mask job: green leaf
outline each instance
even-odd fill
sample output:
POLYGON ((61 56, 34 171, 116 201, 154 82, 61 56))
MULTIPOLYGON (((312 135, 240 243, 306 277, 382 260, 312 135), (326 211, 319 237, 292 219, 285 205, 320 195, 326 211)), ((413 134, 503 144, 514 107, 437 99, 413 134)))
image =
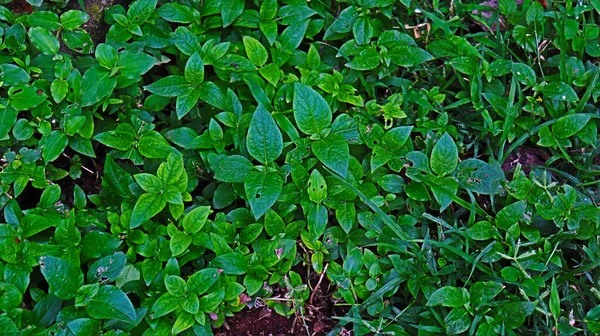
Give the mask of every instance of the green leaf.
POLYGON ((59 200, 61 193, 61 189, 60 185, 56 184, 49 186, 45 188, 40 198, 39 206, 43 208, 50 208, 59 200))
POLYGON ((43 53, 47 55, 55 55, 58 51, 60 47, 60 43, 56 37, 46 29, 41 27, 33 27, 29 29, 28 35, 31 41, 35 46, 39 50, 43 53))
POLYGON ((445 286, 438 289, 431 294, 426 305, 429 306, 434 306, 455 307, 460 307, 464 305, 470 300, 469 293, 465 288, 459 288, 451 286, 445 286))
POLYGON ((466 309, 462 307, 458 307, 451 310, 448 314, 444 319, 444 321, 447 335, 453 335, 460 334, 468 330, 471 323, 471 317, 469 313, 466 309))
POLYGON ((176 112, 178 119, 182 118, 197 105, 200 98, 202 94, 198 88, 194 87, 188 87, 184 92, 177 96, 176 103, 176 112))
POLYGON ((348 144, 343 136, 339 134, 330 134, 328 137, 322 140, 314 141, 311 146, 313 152, 316 158, 320 160, 324 165, 336 172, 343 177, 346 177, 350 156, 348 144))
POLYGON ((322 236, 327 226, 328 220, 328 215, 326 207, 322 204, 318 203, 311 206, 306 217, 308 230, 313 240, 315 240, 322 236))
POLYGON ((308 181, 307 189, 310 200, 316 203, 321 203, 327 196, 327 185, 325 180, 321 174, 317 169, 313 169, 308 181))
POLYGON ((127 13, 127 17, 133 24, 140 25, 146 21, 151 16, 155 9, 157 4, 157 0, 137 0, 130 4, 127 13))
POLYGON ((424 50, 415 46, 409 45, 401 45, 395 47, 388 51, 387 57, 391 60, 391 62, 398 66, 407 67, 413 67, 434 59, 434 58, 431 54, 424 50))
POLYGON ((195 11, 189 7, 175 2, 167 3, 163 5, 156 11, 160 17, 167 21, 172 22, 186 24, 191 23, 195 21, 194 13, 195 11))
POLYGON ((83 284, 84 279, 83 274, 79 266, 72 263, 66 260, 50 256, 40 257, 40 269, 45 279, 49 286, 49 292, 64 300, 75 298, 77 291, 83 284))
POLYGON ((556 283, 556 280, 553 276, 550 291, 550 300, 549 304, 550 310, 556 321, 560 316, 561 311, 560 308, 560 298, 558 290, 556 283))
POLYGON ((349 234, 352 229, 356 220, 356 211, 355 204, 351 202, 345 202, 340 205, 336 211, 336 218, 338 222, 344 231, 349 234))
POLYGON ((60 16, 60 22, 63 28, 67 30, 73 30, 78 28, 89 20, 89 15, 81 11, 77 10, 69 10, 65 12, 60 16))
POLYGON ((241 275, 246 273, 248 269, 248 259, 243 255, 234 251, 233 253, 230 253, 218 256, 211 261, 210 264, 211 266, 222 270, 227 275, 241 275))
POLYGON ((31 79, 28 73, 22 68, 12 64, 0 64, 0 81, 4 82, 3 86, 13 86, 28 83, 31 79))
POLYGON ((475 308, 479 308, 491 303, 496 296, 501 293, 505 286, 502 283, 493 281, 482 281, 474 283, 469 290, 471 302, 475 308))
POLYGON ((122 151, 126 151, 131 148, 135 141, 136 134, 135 130, 131 124, 125 123, 121 123, 113 130, 100 133, 94 136, 94 140, 96 140, 105 145, 112 148, 115 148, 122 151))
POLYGON ((448 175, 454 171, 458 163, 458 150, 453 138, 447 133, 444 134, 436 143, 432 150, 430 161, 431 168, 434 173, 440 176, 448 175))
POLYGON ((525 212, 526 206, 525 201, 518 201, 507 206, 503 208, 497 213, 496 218, 496 223, 497 227, 501 228, 506 230, 519 221, 523 216, 525 212))
POLYGON ((227 26, 231 25, 236 18, 241 15, 244 10, 245 0, 229 0, 227 1, 221 1, 221 8, 220 6, 222 20, 223 22, 223 27, 227 27, 227 26))
POLYGON ((151 131, 144 134, 140 139, 138 143, 138 148, 141 155, 147 158, 156 159, 162 158, 166 158, 174 150, 162 136, 161 134, 155 131, 151 131))
POLYGON ((176 335, 188 329, 193 326, 196 322, 193 315, 189 313, 181 313, 177 318, 171 330, 172 335, 176 335))
POLYGON ((546 96, 552 99, 560 100, 561 101, 574 102, 579 100, 577 94, 573 88, 569 85, 563 82, 554 81, 549 83, 541 88, 541 92, 546 96))
POLYGON ((490 222, 486 221, 481 221, 476 223, 471 227, 467 228, 467 233, 472 239, 481 241, 482 240, 486 240, 492 238, 494 231, 494 229, 490 222))
POLYGON ((0 107, 0 138, 3 138, 7 136, 13 126, 17 121, 18 111, 9 105, 5 107, 0 107))
POLYGON ((103 67, 96 65, 88 69, 83 76, 81 84, 81 102, 82 106, 90 106, 101 101, 103 99, 111 94, 117 83, 116 78, 110 76, 111 72, 103 67))
MULTIPOLYGON (((166 185, 178 185, 182 178, 186 178, 183 158, 181 154, 177 153, 170 153, 167 158, 166 162, 163 162, 159 167, 157 173, 158 178, 166 185)), ((182 189, 181 192, 185 191, 185 189, 182 189)))
POLYGON ((261 105, 259 104, 253 115, 248 132, 246 140, 247 143, 248 153, 261 163, 266 165, 274 161, 281 155, 283 148, 283 140, 281 132, 270 113, 261 105))
POLYGON ((144 87, 144 89, 152 93, 163 96, 168 97, 176 97, 182 94, 189 88, 189 84, 183 76, 175 75, 169 75, 171 76, 164 77, 153 83, 144 87))
POLYGON ((134 174, 134 178, 136 181, 144 191, 149 192, 159 193, 164 190, 164 184, 159 178, 154 175, 146 173, 134 174))
POLYGON ((353 247, 347 254, 344 260, 343 264, 343 268, 346 273, 349 277, 355 277, 360 271, 363 265, 363 255, 361 249, 357 247, 353 247))
POLYGON ((50 31, 54 31, 60 28, 59 18, 57 14, 53 12, 49 11, 37 11, 32 13, 31 13, 27 19, 31 27, 41 27, 46 29, 50 31))
POLYGON ((139 77, 146 73, 153 67, 156 62, 155 58, 142 52, 134 52, 126 50, 119 55, 119 59, 117 63, 117 67, 119 67, 121 76, 128 79, 134 79, 139 77))
POLYGON ((300 22, 293 23, 289 26, 282 32, 280 36, 281 48, 283 50, 293 51, 297 49, 300 45, 308 28, 310 20, 307 19, 300 22))
POLYGON ((155 319, 166 315, 179 307, 181 298, 176 297, 169 293, 165 293, 155 301, 151 309, 150 314, 150 318, 155 319))
POLYGON ((351 69, 362 71, 371 70, 376 68, 380 63, 379 53, 374 49, 370 48, 361 51, 353 58, 351 62, 347 63, 346 62, 346 66, 351 69))
POLYGON ((104 168, 103 179, 113 190, 115 192, 123 198, 129 197, 130 193, 128 186, 133 182, 133 178, 116 164, 111 156, 107 154, 105 161, 104 168))
POLYGON ((192 237, 187 234, 178 231, 172 234, 169 247, 173 257, 179 256, 186 252, 188 248, 192 242, 192 237))
POLYGON ((244 184, 245 192, 255 218, 258 219, 270 209, 276 201, 281 193, 283 185, 283 181, 280 176, 275 173, 265 172, 251 172, 246 177, 244 184))
POLYGON ((141 225, 153 217, 160 212, 166 205, 166 201, 161 197, 157 194, 151 193, 145 193, 140 196, 135 205, 131 214, 130 224, 130 228, 135 228, 141 225))
POLYGON ((577 114, 570 114, 562 117, 557 120, 552 126, 552 132, 555 137, 559 139, 565 139, 570 137, 576 134, 584 128, 588 123, 592 115, 588 114, 579 113, 577 114))
POLYGON ((295 120, 300 130, 307 135, 320 134, 323 129, 331 126, 332 118, 332 112, 330 107, 322 96, 310 87, 299 83, 295 83, 294 86, 293 112, 295 120))
POLYGON ((44 91, 34 86, 26 85, 19 85, 9 88, 8 92, 9 96, 9 102, 12 107, 19 111, 28 110, 38 106, 46 100, 47 96, 44 91))
POLYGON ((204 79, 204 67, 203 62, 199 54, 196 52, 189 58, 186 64, 184 72, 184 76, 185 80, 191 84, 198 85, 202 83, 204 79))
POLYGON ((213 212, 209 206, 201 206, 196 208, 191 211, 183 218, 182 225, 185 231, 191 234, 195 234, 202 230, 207 220, 209 215, 213 212))
POLYGON ((51 162, 55 160, 63 153, 65 149, 68 144, 68 140, 67 136, 63 133, 57 130, 55 130, 43 138, 40 142, 40 149, 42 153, 42 157, 45 163, 51 162))
POLYGON ((506 327, 512 329, 520 327, 524 323, 526 318, 534 312, 535 308, 535 304, 532 302, 511 302, 505 304, 500 308, 498 317, 499 317, 506 327))
POLYGON ((216 283, 219 278, 220 274, 219 270, 216 268, 204 268, 201 270, 196 272, 189 277, 187 281, 189 291, 194 293, 197 295, 201 295, 205 293, 212 285, 216 283))
POLYGON ((277 213, 270 208, 266 213, 264 219, 264 224, 266 233, 270 236, 273 237, 283 232, 285 228, 285 223, 281 217, 277 213))
POLYGON ((238 155, 227 156, 223 155, 218 156, 209 156, 209 161, 211 169, 214 171, 214 178, 220 181, 231 183, 243 183, 247 175, 254 170, 254 167, 248 159, 242 156, 238 155))
POLYGON ((249 36, 243 36, 243 42, 246 53, 249 59, 252 63, 258 67, 262 67, 266 63, 268 58, 268 54, 266 48, 257 40, 249 36))

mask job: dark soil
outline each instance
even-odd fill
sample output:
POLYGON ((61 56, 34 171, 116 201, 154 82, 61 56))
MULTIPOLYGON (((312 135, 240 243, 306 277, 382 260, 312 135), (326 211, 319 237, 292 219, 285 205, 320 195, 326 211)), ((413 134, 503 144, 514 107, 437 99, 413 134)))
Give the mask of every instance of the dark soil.
MULTIPOLYGON (((308 275, 306 269, 296 266, 293 270, 300 274, 305 282, 310 282, 312 288, 311 297, 305 303, 304 317, 299 314, 288 319, 265 307, 243 310, 234 314, 232 318, 228 319, 222 327, 215 331, 215 335, 220 336, 276 336, 299 335, 323 336, 334 328, 337 322, 332 317, 345 315, 345 311, 335 306, 335 300, 331 297, 335 289, 330 283, 326 276, 321 279, 320 274, 312 272, 308 275), (309 328, 307 333, 304 323, 309 328), (319 278, 321 280, 318 288, 319 278)), ((282 288, 277 288, 275 292, 277 297, 284 294, 282 288)))
POLYGON ((532 166, 543 165, 548 160, 550 156, 546 153, 539 149, 526 147, 519 147, 508 156, 505 160, 502 166, 503 171, 507 173, 514 170, 518 163, 520 163, 524 172, 529 174, 532 166))

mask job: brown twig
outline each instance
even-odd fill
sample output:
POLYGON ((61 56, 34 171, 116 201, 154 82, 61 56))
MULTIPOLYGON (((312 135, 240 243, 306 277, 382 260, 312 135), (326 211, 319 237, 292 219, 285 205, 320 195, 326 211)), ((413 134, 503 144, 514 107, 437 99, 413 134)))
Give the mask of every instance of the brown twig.
POLYGON ((313 292, 311 294, 309 301, 310 305, 313 305, 313 301, 316 291, 319 287, 328 268, 328 265, 330 264, 326 264, 323 270, 315 287, 314 288, 313 292))

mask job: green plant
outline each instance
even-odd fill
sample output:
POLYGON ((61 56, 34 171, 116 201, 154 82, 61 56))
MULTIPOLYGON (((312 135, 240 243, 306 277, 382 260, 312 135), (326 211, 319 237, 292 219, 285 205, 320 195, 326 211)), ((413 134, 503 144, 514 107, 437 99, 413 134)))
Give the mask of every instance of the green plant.
POLYGON ((330 335, 350 329, 357 335, 502 334, 594 334, 600 332, 600 293, 597 289, 600 210, 597 179, 600 171, 597 102, 600 92, 598 1, 580 2, 498 0, 498 9, 472 1, 304 0, 236 0, 172 1, 139 0, 105 9, 106 40, 96 45, 82 26, 91 17, 83 11, 62 9, 65 1, 26 1, 34 7, 32 13, 0 5, 0 147, 3 153, 0 177, 0 334, 50 335, 108 334, 180 334, 210 335, 230 317, 262 302, 284 316, 295 316, 309 333, 313 327, 307 317, 317 294, 338 307, 330 335), (330 293, 317 292, 327 282, 330 293))

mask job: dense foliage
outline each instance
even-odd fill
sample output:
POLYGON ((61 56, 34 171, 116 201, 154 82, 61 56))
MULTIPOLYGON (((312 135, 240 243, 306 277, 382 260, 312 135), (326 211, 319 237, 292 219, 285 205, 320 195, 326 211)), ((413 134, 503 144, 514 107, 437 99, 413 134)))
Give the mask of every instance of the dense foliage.
POLYGON ((67 1, 26 0, 32 6, 2 0, 0 8, 0 148, 3 154, 0 189, 0 335, 156 335, 179 334, 211 335, 230 315, 263 302, 280 314, 303 318, 313 287, 299 268, 325 275, 334 288, 333 299, 342 311, 331 334, 352 329, 355 335, 459 334, 496 335, 600 333, 599 147, 597 99, 600 93, 599 1, 500 1, 480 4, 474 1, 348 0, 139 0, 105 9, 104 18, 108 28, 104 42, 95 44, 82 26, 91 17, 83 11, 65 8, 67 1), (285 297, 273 298, 274 287, 285 290, 285 297))

